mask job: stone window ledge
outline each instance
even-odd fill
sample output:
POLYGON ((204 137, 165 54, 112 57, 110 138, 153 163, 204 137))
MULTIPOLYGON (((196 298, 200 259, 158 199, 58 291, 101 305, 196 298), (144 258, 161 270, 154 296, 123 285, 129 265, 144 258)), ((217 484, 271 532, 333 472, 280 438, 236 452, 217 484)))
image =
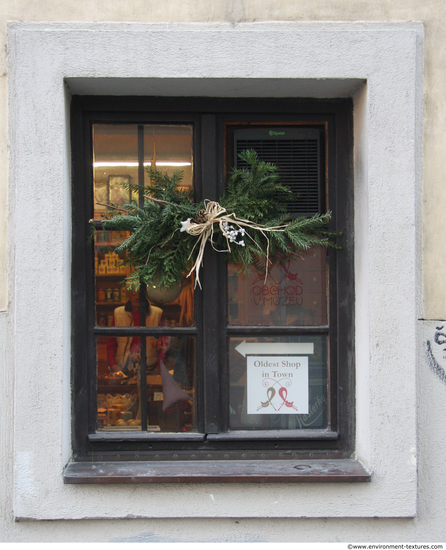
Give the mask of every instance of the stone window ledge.
POLYGON ((211 461, 199 460, 195 461, 131 462, 72 462, 67 465, 64 472, 64 484, 132 484, 165 483, 294 483, 370 482, 371 474, 357 461, 349 459, 331 460, 217 460, 211 461))

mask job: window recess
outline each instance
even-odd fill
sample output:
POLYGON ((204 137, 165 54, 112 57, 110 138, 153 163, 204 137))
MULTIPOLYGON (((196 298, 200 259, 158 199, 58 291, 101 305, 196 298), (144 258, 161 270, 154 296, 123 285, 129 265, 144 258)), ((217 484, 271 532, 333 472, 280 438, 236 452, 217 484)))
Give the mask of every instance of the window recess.
POLYGON ((250 480, 297 481, 316 479, 325 481, 368 480, 370 476, 351 460, 354 450, 353 250, 351 101, 238 100, 135 98, 100 98, 74 96, 72 107, 73 175, 73 460, 66 468, 66 483, 166 481, 166 462, 175 480, 238 481, 247 475, 248 463, 260 465, 250 480), (342 231, 341 251, 312 250, 272 269, 266 281, 253 271, 245 278, 209 250, 205 252, 201 291, 193 289, 193 281, 187 278, 175 299, 160 295, 147 300, 144 285, 136 297, 127 293, 121 281, 132 269, 113 247, 130 235, 103 231, 100 219, 108 204, 118 207, 132 201, 142 206, 144 198, 131 184, 150 185, 147 166, 172 173, 177 167, 184 171, 180 185, 194 189, 196 200, 218 199, 232 167, 242 168, 238 152, 253 147, 261 160, 276 163, 282 179, 300 197, 288 207, 291 216, 302 216, 332 210, 331 230, 342 231), (91 464, 109 466, 104 478, 94 476, 91 464), (267 476, 263 468, 270 460, 281 469, 267 476), (136 473, 142 462, 150 464, 153 474, 136 473), (192 470, 186 477, 176 475, 186 462, 192 470), (92 217, 96 230, 94 240, 87 245, 92 217), (219 460, 219 474, 211 474, 213 460, 219 460))

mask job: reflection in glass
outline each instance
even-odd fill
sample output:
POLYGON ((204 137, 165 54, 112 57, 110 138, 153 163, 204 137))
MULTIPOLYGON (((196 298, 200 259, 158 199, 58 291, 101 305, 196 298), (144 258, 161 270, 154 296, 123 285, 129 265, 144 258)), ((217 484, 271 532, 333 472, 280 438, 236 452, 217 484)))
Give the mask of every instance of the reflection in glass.
MULTIPOLYGON (((180 185, 191 189, 193 185, 193 165, 192 142, 193 131, 192 126, 182 125, 144 125, 144 164, 172 176, 175 171, 182 170, 183 176, 180 185)), ((146 172, 145 177, 145 185, 149 184, 149 177, 146 172)))
MULTIPOLYGON (((141 395, 140 373, 142 360, 141 355, 140 338, 125 336, 117 337, 97 337, 98 408, 98 429, 108 431, 126 431, 141 430, 141 399, 147 399, 147 419, 148 431, 157 432, 178 432, 193 431, 195 427, 195 339, 191 337, 162 337, 150 336, 146 337, 146 365, 147 397, 141 395)), ((154 310, 153 315, 158 316, 159 312, 154 310)))
POLYGON ((228 275, 228 312, 230 325, 245 325, 281 326, 292 325, 308 326, 327 325, 327 295, 326 258, 324 249, 319 248, 311 250, 293 260, 280 265, 276 265, 270 270, 266 283, 263 275, 253 271, 250 276, 238 275, 236 267, 230 264, 228 275))
POLYGON ((129 191, 123 184, 129 183, 138 184, 138 136, 137 125, 122 125, 94 124, 93 129, 93 165, 94 187, 94 217, 100 220, 100 215, 106 211, 108 205, 121 206, 137 200, 137 195, 129 191))
POLYGON ((168 337, 160 354, 158 364, 147 376, 147 401, 149 430, 165 432, 180 432, 195 431, 195 416, 195 339, 191 337, 168 337))
POLYGON ((230 430, 320 429, 327 428, 327 337, 323 334, 309 336, 242 338, 230 338, 229 344, 230 412, 230 430), (304 347, 294 352, 286 353, 287 349, 275 350, 271 347, 278 343, 285 344, 305 344, 313 353, 306 352, 304 347), (252 385, 258 382, 261 389, 254 396, 255 402, 248 403, 248 397, 252 398, 252 385), (295 410, 302 406, 302 397, 309 401, 304 403, 304 415, 295 410), (266 345, 256 349, 256 344, 270 344, 271 352, 266 345), (297 368, 308 369, 304 374, 297 368), (250 371, 255 363, 256 369, 250 371))

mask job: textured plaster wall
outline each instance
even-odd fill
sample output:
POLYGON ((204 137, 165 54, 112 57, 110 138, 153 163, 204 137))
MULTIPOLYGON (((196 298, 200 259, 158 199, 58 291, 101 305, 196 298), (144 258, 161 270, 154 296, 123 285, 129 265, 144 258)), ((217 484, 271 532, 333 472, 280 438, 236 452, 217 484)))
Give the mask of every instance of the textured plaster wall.
MULTIPOLYGON (((14 365, 13 347, 7 344, 17 335, 7 300, 15 291, 11 281, 6 279, 6 172, 7 166, 6 81, 6 20, 39 21, 233 21, 290 20, 383 21, 412 20, 425 21, 424 157, 424 318, 443 320, 446 316, 446 295, 441 285, 446 261, 442 255, 443 215, 446 199, 446 192, 443 182, 446 171, 446 157, 443 153, 446 105, 442 98, 446 85, 444 28, 446 23, 446 4, 441 0, 428 0, 421 4, 412 0, 345 1, 322 1, 317 3, 301 0, 289 2, 277 0, 223 1, 172 0, 164 2, 150 0, 138 1, 81 1, 69 3, 28 0, 17 1, 3 0, 0 18, 0 162, 5 177, 0 179, 0 309, 6 310, 0 316, 0 461, 2 473, 0 484, 0 541, 130 541, 150 542, 187 541, 347 541, 358 540, 381 541, 437 541, 446 539, 444 520, 446 485, 443 467, 446 445, 444 430, 446 411, 446 387, 443 366, 427 361, 424 344, 433 338, 438 322, 418 322, 419 344, 417 375, 418 483, 417 517, 412 519, 242 519, 126 520, 27 522, 14 522, 12 509, 13 429, 14 405, 13 401, 14 365)), ((395 327, 395 345, 404 346, 406 338, 404 326, 395 327)), ((9 265, 14 261, 14 244, 10 243, 9 265)), ((51 281, 48 281, 48 299, 51 300, 51 281)))

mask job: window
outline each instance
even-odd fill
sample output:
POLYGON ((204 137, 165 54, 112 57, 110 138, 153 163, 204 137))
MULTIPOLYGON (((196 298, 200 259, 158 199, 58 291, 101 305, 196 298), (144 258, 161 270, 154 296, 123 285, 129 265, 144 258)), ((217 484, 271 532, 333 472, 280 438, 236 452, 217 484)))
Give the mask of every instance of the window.
MULTIPOLYGON (((58 23, 54 24, 13 22, 8 27, 8 46, 13 67, 8 78, 11 120, 9 178, 13 192, 10 231, 14 246, 13 288, 33 290, 33 300, 25 290, 13 294, 14 339, 10 339, 15 377, 15 430, 14 434, 15 494, 14 514, 17 519, 121 518, 130 510, 137 517, 185 517, 185 501, 202 516, 327 517, 413 517, 417 510, 416 374, 419 363, 417 337, 419 325, 418 242, 422 183, 423 23, 249 23, 237 25, 193 24, 158 24, 120 24, 58 23), (63 489, 59 473, 65 468, 65 481, 79 482, 101 469, 90 453, 87 427, 82 428, 89 396, 95 395, 95 356, 87 377, 85 315, 75 316, 75 311, 85 299, 85 250, 90 231, 88 219, 94 212, 85 210, 84 174, 91 174, 91 161, 80 160, 76 151, 92 138, 82 135, 82 119, 90 112, 117 113, 114 122, 140 122, 134 113, 152 110, 171 112, 175 106, 186 112, 218 113, 226 100, 212 106, 204 96, 191 107, 180 101, 160 103, 137 97, 122 101, 117 97, 138 95, 245 96, 251 92, 259 96, 354 98, 354 182, 351 176, 350 129, 343 131, 335 114, 336 133, 337 180, 355 192, 355 390, 356 406, 355 457, 374 473, 373 483, 363 486, 282 486, 280 506, 271 506, 277 499, 277 487, 270 484, 213 488, 218 510, 205 502, 206 486, 188 484, 174 488, 158 486, 152 491, 125 491, 122 487, 108 487, 106 499, 90 488, 63 489), (78 99, 86 113, 70 117, 72 95, 113 94, 114 101, 78 99), (132 52, 149 52, 154 63, 128 63, 132 52), (36 479, 35 491, 22 493, 22 480, 36 479), (404 327, 405 345, 398 345, 400 328, 404 327), (207 71, 195 61, 200 51, 207 71), (39 193, 29 181, 43 182, 39 193), (44 109, 50 99, 49 116, 41 116, 44 109), (40 68, 29 79, 29 66, 40 68), (405 419, 401 422, 386 423, 387 418, 405 419), (72 226, 72 214, 81 216, 72 226)), ((245 465, 251 476, 261 461, 265 473, 278 472, 280 464, 296 474, 295 461, 221 460, 213 472, 222 474, 245 465)), ((337 225, 352 237, 353 211, 348 200, 337 211, 337 225), (339 217, 346 207, 347 226, 339 217)), ((334 102, 307 102, 305 113, 334 114, 334 102)), ((264 113, 297 112, 287 100, 276 98, 264 113)), ((176 458, 167 463, 142 463, 147 476, 157 474, 164 465, 171 475, 176 458)), ((195 470, 198 479, 206 470, 205 461, 181 460, 181 470, 195 470)), ((338 293, 340 313, 339 327, 352 312, 347 299, 338 293)), ((339 379, 339 408, 353 405, 345 396, 347 379, 339 379)), ((255 103, 236 100, 227 112, 248 112, 255 103)), ((338 264, 352 245, 344 236, 338 264)), ((347 355, 339 342, 339 373, 347 355)), ((349 433, 339 426, 340 438, 349 438, 349 433)), ((136 476, 135 461, 126 471, 136 476)), ((345 274, 347 287, 353 288, 349 273, 345 274)))
POLYGON ((72 101, 73 183, 73 444, 76 461, 148 461, 161 464, 168 459, 192 462, 214 459, 234 464, 249 460, 345 459, 353 456, 354 412, 354 379, 352 129, 352 105, 350 100, 323 101, 156 98, 97 98, 77 96, 72 101), (181 185, 194 189, 197 200, 205 198, 216 200, 223 191, 227 175, 233 166, 242 167, 238 152, 254 147, 260 159, 276 163, 282 178, 300 197, 290 208, 291 215, 309 215, 329 209, 333 211, 332 228, 343 232, 341 252, 314 250, 272 270, 266 282, 253 273, 245 278, 207 249, 201 278, 203 290, 193 290, 193 281, 187 278, 178 297, 157 296, 144 300, 145 288, 134 300, 119 283, 132 269, 121 261, 125 258, 109 249, 128 235, 102 231, 99 219, 107 204, 119 205, 144 199, 127 188, 126 183, 148 184, 147 165, 170 172, 179 166, 184 173, 181 185), (97 229, 93 242, 89 241, 89 220, 93 218, 97 229))

